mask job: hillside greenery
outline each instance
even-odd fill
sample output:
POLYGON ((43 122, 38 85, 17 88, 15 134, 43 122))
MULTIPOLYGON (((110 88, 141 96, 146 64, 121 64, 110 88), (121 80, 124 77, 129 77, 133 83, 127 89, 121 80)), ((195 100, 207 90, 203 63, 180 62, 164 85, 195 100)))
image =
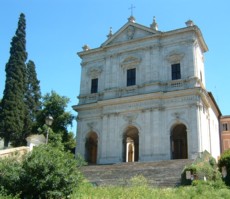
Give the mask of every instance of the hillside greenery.
POLYGON ((0 159, 0 193, 4 196, 11 195, 15 197, 35 199, 39 198, 43 199, 48 198, 65 198, 69 196, 73 191, 83 181, 83 177, 78 168, 82 162, 80 159, 77 159, 69 152, 64 151, 62 147, 54 147, 51 145, 44 145, 46 144, 34 147, 33 151, 27 154, 19 159, 17 154, 14 156, 7 158, 0 159))
POLYGON ((183 186, 176 188, 157 188, 151 187, 144 183, 143 185, 139 180, 139 184, 134 183, 130 186, 118 187, 114 186, 102 187, 95 187, 88 183, 81 184, 79 188, 74 191, 70 198, 73 199, 81 198, 84 199, 98 199, 107 198, 128 199, 126 198, 134 199, 138 198, 139 199, 147 199, 151 198, 158 199, 162 198, 167 199, 189 199, 193 198, 202 199, 212 198, 219 199, 230 199, 230 191, 225 185, 221 183, 207 182, 202 181, 198 183, 197 182, 192 186, 183 186))

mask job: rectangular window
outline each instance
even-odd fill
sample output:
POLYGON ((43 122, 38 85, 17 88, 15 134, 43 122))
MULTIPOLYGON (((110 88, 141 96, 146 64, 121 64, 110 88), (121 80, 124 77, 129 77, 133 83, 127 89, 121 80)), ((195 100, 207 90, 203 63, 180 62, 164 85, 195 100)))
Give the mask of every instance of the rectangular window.
POLYGON ((224 123, 223 126, 223 131, 228 131, 228 127, 227 123, 224 123))
POLYGON ((172 80, 182 79, 181 78, 181 74, 180 63, 176 64, 172 64, 171 66, 172 76, 172 80))
POLYGON ((92 79, 91 82, 91 93, 97 93, 98 91, 98 78, 94 79, 92 79))
POLYGON ((127 72, 127 86, 137 85, 136 84, 136 69, 135 68, 133 69, 128 69, 127 72))

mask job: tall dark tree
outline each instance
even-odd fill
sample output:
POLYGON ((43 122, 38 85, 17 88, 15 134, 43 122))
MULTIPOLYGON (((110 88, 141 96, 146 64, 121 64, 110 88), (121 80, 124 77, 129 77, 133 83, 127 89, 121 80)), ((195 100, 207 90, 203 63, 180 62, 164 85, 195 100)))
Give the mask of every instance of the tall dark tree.
POLYGON ((26 67, 25 63, 27 58, 26 45, 26 24, 25 15, 21 14, 18 22, 18 26, 15 35, 12 39, 10 51, 10 56, 8 61, 5 67, 6 76, 5 85, 2 102, 2 128, 1 132, 4 139, 4 146, 7 147, 10 141, 15 146, 20 145, 23 137, 23 133, 25 116, 25 102, 24 104, 25 99, 26 81, 26 67))
POLYGON ((40 81, 37 78, 37 76, 34 62, 30 60, 29 60, 27 64, 26 77, 26 87, 25 100, 26 110, 24 126, 24 134, 26 137, 30 134, 33 133, 33 130, 32 130, 35 123, 37 113, 41 108, 41 97, 40 84, 39 86, 40 81))

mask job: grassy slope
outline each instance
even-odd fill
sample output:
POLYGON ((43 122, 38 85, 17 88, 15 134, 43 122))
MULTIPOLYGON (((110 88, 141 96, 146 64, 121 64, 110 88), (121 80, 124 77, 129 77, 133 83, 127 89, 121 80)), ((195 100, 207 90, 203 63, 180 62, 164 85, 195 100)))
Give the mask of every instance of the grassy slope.
POLYGON ((85 199, 103 199, 107 198, 118 199, 134 199, 138 198, 139 199, 143 198, 166 199, 181 199, 194 198, 200 199, 204 198, 205 199, 209 198, 222 199, 230 199, 230 191, 228 188, 209 185, 206 185, 202 183, 202 184, 195 186, 191 186, 175 188, 164 188, 166 189, 153 188, 145 185, 141 186, 119 187, 94 187, 88 184, 83 185, 72 194, 71 198, 74 199, 80 198, 85 199))

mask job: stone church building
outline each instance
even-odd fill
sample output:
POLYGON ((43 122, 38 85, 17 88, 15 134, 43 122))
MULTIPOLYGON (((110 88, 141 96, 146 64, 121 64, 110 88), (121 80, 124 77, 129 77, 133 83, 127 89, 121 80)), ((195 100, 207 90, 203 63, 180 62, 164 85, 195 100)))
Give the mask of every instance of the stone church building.
POLYGON ((114 35, 110 29, 107 40, 99 47, 91 50, 86 44, 78 54, 81 59, 81 78, 79 103, 72 108, 78 112, 77 127, 77 144, 76 153, 80 153, 87 162, 95 164, 104 164, 139 161, 139 162, 178 159, 193 159, 201 152, 208 150, 216 159, 220 154, 220 143, 219 120, 221 113, 211 93, 206 90, 205 83, 204 54, 208 49, 200 29, 190 20, 186 22, 186 26, 181 28, 164 32, 158 30, 158 26, 154 18, 149 28, 135 22, 135 18, 132 16, 114 35))

